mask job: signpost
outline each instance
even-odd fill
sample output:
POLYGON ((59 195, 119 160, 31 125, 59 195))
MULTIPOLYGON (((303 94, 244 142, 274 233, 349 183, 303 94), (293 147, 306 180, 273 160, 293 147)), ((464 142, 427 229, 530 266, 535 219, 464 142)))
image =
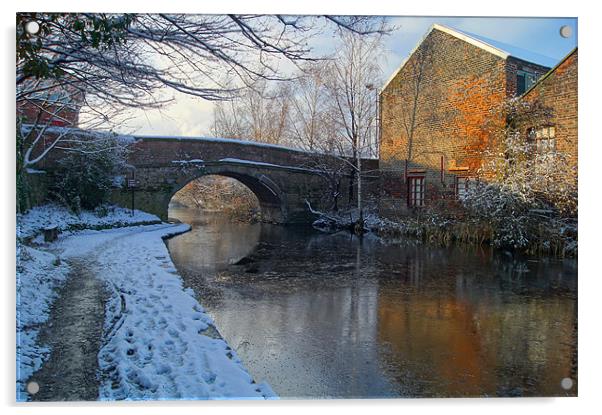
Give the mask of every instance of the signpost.
POLYGON ((131 191, 131 213, 132 217, 134 216, 135 206, 135 192, 136 186, 137 188, 139 184, 138 182, 135 178, 135 171, 132 171, 132 176, 131 178, 127 180, 127 187, 132 190, 131 191))

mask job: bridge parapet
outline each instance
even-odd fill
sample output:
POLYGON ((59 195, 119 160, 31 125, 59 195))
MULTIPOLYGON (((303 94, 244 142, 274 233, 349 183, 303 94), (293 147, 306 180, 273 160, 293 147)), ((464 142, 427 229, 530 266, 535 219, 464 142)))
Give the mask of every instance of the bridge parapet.
POLYGON ((171 137, 149 136, 135 136, 136 142, 132 147, 131 162, 137 166, 164 164, 168 164, 174 161, 184 161, 198 159, 206 161, 216 161, 229 158, 285 166, 300 167, 309 166, 315 158, 315 154, 282 146, 241 140, 198 137, 171 137))

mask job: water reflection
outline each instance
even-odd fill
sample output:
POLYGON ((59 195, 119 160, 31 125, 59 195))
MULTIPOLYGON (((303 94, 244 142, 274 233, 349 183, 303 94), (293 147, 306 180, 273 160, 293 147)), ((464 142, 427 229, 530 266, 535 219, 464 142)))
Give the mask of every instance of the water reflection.
POLYGON ((281 397, 507 396, 559 396, 576 394, 576 386, 568 392, 561 389, 560 380, 565 377, 576 378, 576 266, 574 261, 514 259, 509 256, 482 250, 442 249, 422 246, 410 241, 401 244, 385 245, 373 238, 366 238, 361 242, 345 234, 326 235, 304 228, 225 223, 218 217, 206 217, 200 222, 188 212, 170 211, 170 215, 193 224, 193 232, 171 239, 168 243, 171 254, 187 285, 193 288, 215 319, 220 331, 237 352, 256 380, 267 380, 281 397))
POLYGON ((169 241, 171 257, 181 266, 192 269, 201 268, 205 270, 214 272, 224 269, 229 265, 239 261, 250 253, 259 242, 261 225, 257 224, 233 223, 224 216, 208 213, 204 213, 194 209, 170 207, 169 214, 170 218, 179 220, 189 224, 193 227, 194 231, 182 235, 169 241))

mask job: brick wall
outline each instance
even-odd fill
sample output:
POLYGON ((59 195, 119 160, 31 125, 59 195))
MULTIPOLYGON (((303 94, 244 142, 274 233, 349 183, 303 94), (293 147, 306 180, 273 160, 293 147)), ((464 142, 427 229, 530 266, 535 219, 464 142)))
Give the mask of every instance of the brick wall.
POLYGON ((79 119, 79 108, 67 107, 63 108, 59 105, 53 104, 45 104, 44 102, 34 103, 30 101, 26 101, 17 104, 17 115, 23 118, 23 123, 28 124, 32 124, 38 121, 39 125, 44 125, 46 124, 58 126, 66 126, 73 127, 78 125, 79 119), (40 106, 41 106, 45 109, 41 110, 40 106))
POLYGON ((533 73, 540 77, 546 74, 551 68, 549 68, 538 65, 510 56, 507 58, 506 69, 507 79, 506 81, 507 97, 513 97, 516 95, 517 87, 517 72, 520 70, 533 73))
MULTIPOLYGON (((144 201, 143 205, 163 215, 173 193, 190 180, 203 174, 220 174, 232 177, 246 184, 255 192, 261 191, 261 187, 255 187, 244 179, 264 175, 269 178, 279 177, 277 185, 282 189, 286 189, 286 204, 297 210, 288 212, 289 218, 303 217, 299 212, 306 212, 305 199, 311 200, 314 207, 318 209, 325 209, 319 204, 328 190, 324 178, 319 174, 298 168, 312 169, 316 156, 303 151, 258 143, 219 139, 195 139, 172 137, 134 137, 139 140, 129 147, 128 164, 136 168, 136 176, 144 190, 150 192, 145 197, 141 189, 140 196, 144 201), (212 173, 202 172, 197 165, 183 165, 173 161, 200 159, 207 164, 214 164, 212 173), (256 166, 233 162, 221 169, 215 166, 218 161, 225 158, 241 159, 260 163, 256 166), (274 164, 292 169, 272 168, 261 163, 274 164)), ((380 188, 378 159, 362 159, 363 178, 362 182, 363 200, 367 203, 377 198, 380 188)), ((64 150, 53 148, 34 168, 48 171, 49 185, 53 181, 52 173, 57 163, 64 155, 64 150)), ((344 176, 341 183, 340 190, 339 208, 346 208, 348 204, 355 205, 356 196, 354 183, 354 200, 348 201, 349 176, 344 176)), ((57 136, 56 129, 45 133, 32 155, 33 159, 52 144, 57 136)), ((113 202, 127 203, 127 191, 114 190, 113 202)), ((71 133, 75 138, 84 139, 90 135, 85 130, 71 129, 71 133)), ((130 177, 131 171, 123 171, 124 175, 130 177)), ((26 142, 26 146, 32 142, 26 142)))
POLYGON ((407 183, 404 179, 406 171, 408 176, 417 175, 426 177, 426 204, 435 204, 455 199, 455 188, 456 176, 475 176, 483 161, 483 151, 496 143, 495 134, 502 130, 504 123, 503 115, 493 116, 491 110, 516 93, 516 71, 521 69, 543 74, 547 68, 509 57, 504 58, 435 28, 430 33, 417 48, 402 68, 380 94, 381 118, 380 164, 382 171, 381 214, 407 213, 407 183))
POLYGON ((526 92, 522 99, 531 102, 537 101, 544 106, 552 110, 552 123, 555 128, 556 146, 557 150, 569 155, 568 161, 576 170, 578 162, 578 52, 576 48, 551 72, 530 90, 526 92))
POLYGON ((24 124, 32 124, 38 121, 40 125, 46 124, 60 126, 77 127, 79 120, 79 113, 84 101, 84 96, 82 92, 74 86, 67 83, 65 78, 64 84, 56 84, 49 80, 41 81, 39 85, 33 80, 24 81, 25 83, 17 86, 19 92, 30 91, 26 95, 26 99, 17 100, 17 116, 22 117, 24 124))

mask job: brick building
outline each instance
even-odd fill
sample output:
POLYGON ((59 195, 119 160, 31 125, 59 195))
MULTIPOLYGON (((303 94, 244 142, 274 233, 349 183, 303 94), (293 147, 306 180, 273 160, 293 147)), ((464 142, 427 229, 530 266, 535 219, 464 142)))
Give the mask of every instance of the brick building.
POLYGON ((578 146, 578 49, 574 48, 569 54, 527 91, 520 99, 529 102, 536 102, 551 110, 552 115, 549 125, 538 128, 533 128, 527 125, 523 127, 528 130, 530 139, 534 141, 536 152, 548 149, 554 149, 566 155, 566 161, 575 173, 571 180, 577 180, 578 146))
POLYGON ((435 24, 385 85, 380 94, 380 165, 382 176, 382 193, 379 207, 382 214, 392 216, 406 213, 416 208, 455 200, 469 185, 483 163, 483 152, 495 143, 494 131, 501 131, 506 120, 502 115, 492 116, 492 109, 498 108, 505 99, 525 93, 535 94, 533 85, 556 63, 547 58, 484 38, 435 24))
POLYGON ((39 81, 32 81, 18 87, 20 89, 35 89, 39 91, 28 95, 27 99, 17 100, 17 115, 23 119, 23 123, 28 124, 50 125, 72 127, 77 127, 79 120, 79 113, 83 103, 83 95, 78 89, 64 85, 53 86, 49 81, 43 81, 34 87, 33 84, 39 81))

